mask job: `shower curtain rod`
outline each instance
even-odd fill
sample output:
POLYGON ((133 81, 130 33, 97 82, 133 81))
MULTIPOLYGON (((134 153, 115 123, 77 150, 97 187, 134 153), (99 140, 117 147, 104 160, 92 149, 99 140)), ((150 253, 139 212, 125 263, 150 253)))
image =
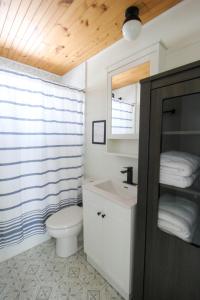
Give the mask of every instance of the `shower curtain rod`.
POLYGON ((23 76, 29 77, 34 79, 34 78, 42 81, 48 83, 63 87, 65 87, 69 89, 74 90, 85 93, 85 89, 81 89, 68 85, 67 85, 53 81, 44 79, 42 77, 36 76, 31 74, 31 75, 26 72, 18 71, 16 71, 11 68, 6 68, 4 69, 0 69, 1 71, 14 73, 19 75, 21 74, 23 76))
POLYGON ((64 85, 66 84, 59 83, 52 81, 44 79, 42 79, 42 81, 53 84, 58 86, 65 87, 69 89, 74 90, 85 93, 85 89, 81 89, 68 85, 64 85))

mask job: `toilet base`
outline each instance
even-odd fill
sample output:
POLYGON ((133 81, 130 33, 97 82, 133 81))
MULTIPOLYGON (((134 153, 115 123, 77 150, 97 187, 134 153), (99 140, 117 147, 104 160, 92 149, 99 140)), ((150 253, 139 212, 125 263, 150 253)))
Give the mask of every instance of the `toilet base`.
POLYGON ((68 257, 72 255, 77 252, 78 248, 77 236, 70 236, 66 238, 57 238, 56 241, 56 252, 57 256, 62 257, 68 257))

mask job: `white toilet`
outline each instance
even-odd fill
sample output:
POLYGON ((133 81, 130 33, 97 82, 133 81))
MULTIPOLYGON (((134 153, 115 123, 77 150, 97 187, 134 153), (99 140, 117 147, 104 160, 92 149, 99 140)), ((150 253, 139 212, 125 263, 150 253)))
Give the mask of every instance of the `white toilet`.
POLYGON ((58 256, 63 257, 67 257, 77 252, 78 248, 78 236, 81 231, 83 224, 83 217, 82 208, 78 206, 70 206, 59 211, 51 216, 47 219, 46 224, 47 230, 50 236, 56 238, 56 252, 58 256))

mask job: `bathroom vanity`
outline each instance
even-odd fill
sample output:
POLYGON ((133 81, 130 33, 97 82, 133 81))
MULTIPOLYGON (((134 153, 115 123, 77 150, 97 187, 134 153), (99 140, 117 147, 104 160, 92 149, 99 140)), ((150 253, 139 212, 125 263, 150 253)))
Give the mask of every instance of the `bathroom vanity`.
POLYGON ((114 182, 110 180, 102 180, 85 184, 83 187, 83 208, 84 230, 84 250, 87 256, 87 259, 108 281, 125 299, 131 299, 132 291, 132 278, 134 239, 135 217, 137 198, 137 187, 118 182, 114 182))

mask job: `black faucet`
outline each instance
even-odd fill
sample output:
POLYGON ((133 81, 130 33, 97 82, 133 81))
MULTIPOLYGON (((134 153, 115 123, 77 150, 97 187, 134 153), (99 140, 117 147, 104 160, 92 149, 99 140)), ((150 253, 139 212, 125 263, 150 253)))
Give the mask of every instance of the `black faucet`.
POLYGON ((124 183, 132 185, 136 185, 137 184, 133 183, 133 167, 127 167, 125 168, 126 170, 119 171, 123 174, 126 174, 127 172, 127 180, 122 182, 124 182, 124 183))

